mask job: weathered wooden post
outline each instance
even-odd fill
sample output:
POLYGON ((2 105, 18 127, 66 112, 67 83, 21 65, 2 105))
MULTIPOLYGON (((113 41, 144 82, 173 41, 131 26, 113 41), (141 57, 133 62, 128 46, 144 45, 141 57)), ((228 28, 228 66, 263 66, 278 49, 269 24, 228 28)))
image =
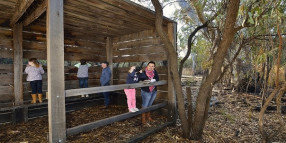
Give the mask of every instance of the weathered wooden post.
POLYGON ((48 90, 48 104, 49 126, 49 143, 62 142, 66 142, 66 128, 65 105, 65 99, 64 68, 64 37, 63 14, 63 0, 48 0, 47 4, 47 21, 46 19, 47 25, 47 60, 48 90))
POLYGON ((106 51, 107 61, 108 61, 110 66, 109 67, 111 71, 112 75, 111 73, 111 77, 110 84, 113 85, 113 54, 112 43, 112 39, 109 37, 107 37, 106 40, 106 51))
MULTIPOLYGON (((170 68, 171 68, 169 62, 170 64, 170 58, 172 58, 173 57, 168 57, 168 98, 169 120, 174 120, 176 119, 175 114, 176 116, 176 110, 175 110, 177 105, 176 104, 176 98, 174 86, 171 75, 170 68)), ((174 47, 175 49, 176 47, 176 34, 175 36, 176 30, 176 24, 174 23, 168 23, 168 27, 167 30, 168 36, 174 47)))
POLYGON ((23 48, 22 44, 23 38, 22 30, 23 28, 22 23, 18 24, 15 24, 13 27, 13 38, 14 56, 14 89, 15 101, 15 105, 22 105, 23 103, 23 48))

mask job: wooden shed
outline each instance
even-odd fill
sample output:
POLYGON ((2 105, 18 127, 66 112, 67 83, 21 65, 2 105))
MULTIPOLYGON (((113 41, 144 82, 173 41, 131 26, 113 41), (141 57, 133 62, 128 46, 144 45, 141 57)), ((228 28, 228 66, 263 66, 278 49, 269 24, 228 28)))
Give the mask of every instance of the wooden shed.
MULTIPOLYGON (((82 93, 98 93, 104 91, 119 91, 128 87, 137 87, 148 86, 141 83, 132 85, 126 85, 125 80, 128 67, 117 66, 123 63, 127 64, 142 63, 150 61, 154 61, 158 63, 156 67, 161 81, 152 84, 159 85, 157 99, 167 101, 169 110, 170 119, 174 121, 175 101, 174 88, 170 77, 168 65, 168 55, 162 42, 155 29, 155 12, 127 0, 0 0, 0 61, 0 114, 4 114, 9 109, 14 110, 23 108, 23 112, 26 113, 29 106, 30 94, 31 90, 29 84, 26 80, 26 76, 23 72, 28 59, 33 57, 39 59, 44 66, 46 72, 43 76, 43 90, 48 93, 48 105, 46 102, 48 108, 49 122, 49 142, 64 142, 67 134, 80 130, 78 129, 72 130, 66 129, 65 122, 65 102, 69 97, 78 95, 82 93), (97 63, 104 61, 108 61, 113 72, 112 79, 113 85, 103 88, 99 88, 99 79, 102 69, 98 66, 91 67, 89 71, 89 89, 78 89, 78 81, 76 77, 77 70, 70 64, 83 58, 90 62, 97 63)), ((163 25, 168 36, 175 46, 176 40, 176 22, 164 17, 163 25)), ((138 112, 137 114, 159 108, 159 104, 158 106, 138 112)), ((125 118, 129 117, 129 114, 123 117, 125 118)))

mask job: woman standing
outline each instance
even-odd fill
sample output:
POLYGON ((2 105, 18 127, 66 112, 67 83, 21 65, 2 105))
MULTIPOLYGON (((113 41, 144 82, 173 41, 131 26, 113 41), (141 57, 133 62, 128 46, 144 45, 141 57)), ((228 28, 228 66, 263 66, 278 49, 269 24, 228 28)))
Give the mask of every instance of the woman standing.
MULTIPOLYGON (((77 64, 74 66, 78 68, 77 76, 79 81, 79 87, 82 88, 87 88, 88 86, 88 70, 90 66, 91 68, 91 64, 87 63, 85 59, 81 59, 80 61, 81 62, 77 64)), ((82 95, 82 97, 87 97, 89 96, 87 93, 86 95, 82 95)))
POLYGON ((32 101, 31 103, 35 104, 37 99, 37 95, 38 93, 39 102, 42 103, 42 95, 43 97, 42 90, 42 75, 40 74, 44 74, 44 69, 43 71, 42 64, 41 66, 36 58, 32 58, 30 59, 29 59, 28 63, 25 69, 25 73, 29 74, 28 75, 26 80, 30 82, 31 89, 32 87, 32 92, 31 97, 32 95, 32 101))
MULTIPOLYGON (((157 91, 157 87, 155 86, 151 86, 147 87, 143 87, 141 88, 142 104, 142 108, 144 108, 148 107, 152 105, 156 97, 157 91)), ((155 69, 155 62, 151 61, 150 61, 145 69, 145 71, 143 72, 141 80, 150 80, 152 82, 159 81, 159 77, 157 71, 155 69)), ((146 119, 150 121, 152 121, 152 119, 150 113, 151 112, 146 112, 148 113, 142 113, 142 124, 144 124, 146 123, 146 119)))

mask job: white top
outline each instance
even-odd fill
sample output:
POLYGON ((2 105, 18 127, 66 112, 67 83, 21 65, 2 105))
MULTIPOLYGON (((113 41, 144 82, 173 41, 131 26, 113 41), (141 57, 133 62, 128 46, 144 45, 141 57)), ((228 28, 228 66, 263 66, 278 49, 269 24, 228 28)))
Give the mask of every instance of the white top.
POLYGON ((77 77, 81 78, 86 77, 88 77, 88 68, 92 65, 88 63, 84 65, 81 65, 81 63, 79 63, 74 66, 77 67, 78 67, 77 77))

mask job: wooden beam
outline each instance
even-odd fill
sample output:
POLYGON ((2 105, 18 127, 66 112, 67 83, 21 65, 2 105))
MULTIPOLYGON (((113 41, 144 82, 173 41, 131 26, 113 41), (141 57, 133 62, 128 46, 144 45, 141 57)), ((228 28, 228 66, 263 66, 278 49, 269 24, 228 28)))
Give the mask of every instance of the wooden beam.
MULTIPOLYGON (((13 64, 0 64, 0 73, 13 73, 14 72, 13 68, 13 64)), ((1 88, 0 87, 0 89, 1 89, 1 88)))
POLYGON ((67 129, 67 135, 72 135, 80 133, 86 131, 98 128, 115 122, 121 121, 125 119, 126 119, 142 114, 142 113, 152 111, 163 107, 167 105, 167 102, 163 102, 143 109, 141 109, 137 112, 133 113, 130 112, 122 114, 105 119, 94 122, 89 123, 78 126, 71 128, 67 129))
MULTIPOLYGON (((169 105, 168 103, 169 115, 169 120, 171 120, 171 121, 176 119, 176 105, 176 92, 175 94, 174 84, 171 76, 171 72, 170 68, 171 68, 169 64, 170 62, 170 58, 172 58, 173 57, 168 57, 168 97, 169 105)), ((168 29, 167 34, 168 32, 168 37, 176 50, 176 24, 174 23, 168 23, 168 29)))
POLYGON ((23 104, 23 48, 22 44, 23 38, 22 32, 23 28, 22 24, 15 24, 13 28, 13 38, 14 56, 14 89, 15 101, 15 105, 19 105, 23 104))
MULTIPOLYGON (((107 60, 109 63, 109 67, 111 71, 111 73, 112 73, 113 73, 113 48, 111 47, 113 47, 112 43, 112 39, 109 37, 107 37, 106 40, 106 56, 107 60)), ((110 82, 111 85, 113 85, 113 75, 114 74, 111 74, 110 82)))
POLYGON ((85 94, 99 93, 103 92, 114 91, 120 90, 133 88, 137 88, 150 86, 154 85, 153 86, 163 85, 167 84, 167 81, 165 80, 161 80, 161 81, 149 83, 143 82, 132 84, 128 84, 114 85, 101 87, 97 87, 85 88, 74 89, 66 90, 66 97, 75 96, 85 94))
POLYGON ((17 5, 16 10, 14 14, 11 19, 10 24, 12 27, 15 23, 19 22, 18 21, 30 6, 34 1, 35 0, 18 0, 18 7, 17 5))
POLYGON ((23 25, 26 26, 28 25, 34 21, 39 17, 46 11, 47 7, 47 0, 44 0, 42 4, 37 7, 28 17, 24 20, 23 25))
POLYGON ((167 60, 167 53, 157 53, 159 54, 155 54, 135 55, 120 57, 114 57, 113 62, 117 63, 122 62, 139 62, 154 61, 162 61, 167 60))
POLYGON ((48 77, 48 105, 49 127, 49 143, 60 142, 66 142, 66 125, 65 104, 65 100, 64 91, 65 87, 64 78, 64 29, 63 22, 64 24, 63 13, 63 0, 48 0, 47 17, 47 31, 47 59, 48 67, 47 71, 48 77))
POLYGON ((151 54, 166 53, 164 45, 151 45, 153 46, 144 47, 132 48, 124 50, 117 50, 113 52, 113 55, 116 56, 130 55, 147 54, 151 54))

